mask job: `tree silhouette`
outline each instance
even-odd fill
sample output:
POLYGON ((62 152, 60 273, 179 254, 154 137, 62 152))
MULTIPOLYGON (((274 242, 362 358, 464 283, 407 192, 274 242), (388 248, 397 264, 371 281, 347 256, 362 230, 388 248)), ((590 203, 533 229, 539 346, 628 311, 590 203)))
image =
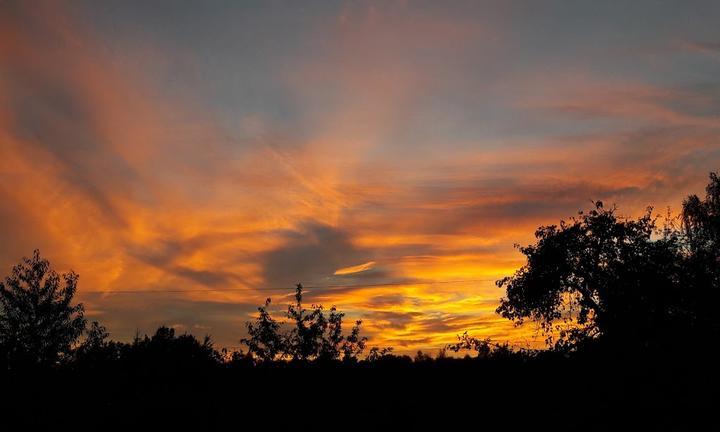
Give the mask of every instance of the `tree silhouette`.
POLYGON ((125 360, 139 367, 149 369, 156 372, 164 372, 181 371, 191 369, 207 369, 218 365, 221 359, 220 353, 215 350, 210 336, 205 336, 201 342, 194 336, 187 333, 176 336, 174 328, 160 326, 153 336, 136 337, 132 343, 124 346, 122 355, 125 360))
POLYGON ((670 325, 671 309, 667 306, 675 303, 679 292, 678 279, 681 263, 679 242, 676 235, 666 232, 659 238, 653 238, 658 232, 650 208, 645 215, 635 220, 618 218, 615 208, 605 209, 601 202, 597 202, 594 209, 559 225, 543 226, 536 231, 536 244, 518 248, 527 258, 527 263, 512 276, 499 280, 496 285, 506 288, 506 294, 497 310, 502 316, 520 323, 527 319, 538 322, 548 336, 548 342, 567 347, 589 339, 600 338, 607 342, 627 348, 653 345, 670 325))
POLYGON ((717 313, 717 307, 720 301, 720 180, 716 173, 711 173, 704 200, 693 194, 683 201, 682 224, 686 250, 686 258, 683 264, 684 270, 681 275, 681 280, 684 287, 682 299, 693 325, 690 334, 702 339, 715 338, 720 334, 720 320, 717 313))
POLYGON ((60 358, 69 354, 72 346, 78 339, 85 328, 84 309, 82 304, 71 305, 77 287, 78 275, 71 271, 61 276, 52 270, 48 261, 40 257, 39 251, 35 249, 32 258, 23 258, 22 262, 14 267, 11 273, 0 286, 0 343, 4 348, 7 363, 11 367, 49 366, 55 364, 60 358))
POLYGON ((120 348, 122 344, 109 340, 109 334, 104 326, 100 325, 97 321, 93 321, 87 331, 85 339, 75 350, 74 357, 77 366, 81 368, 95 368, 100 367, 119 359, 120 355, 120 348))
POLYGON ((710 173, 710 181, 706 188, 706 196, 703 201, 696 195, 690 195, 683 202, 683 227, 688 239, 688 244, 692 253, 696 254, 705 253, 718 257, 720 253, 717 246, 720 245, 720 180, 716 173, 710 173))
MULTIPOLYGON (((292 359, 297 360, 308 360, 317 357, 320 353, 325 341, 323 336, 328 327, 328 321, 323 312, 323 307, 320 305, 312 305, 312 309, 309 311, 303 307, 302 298, 303 288, 301 284, 297 284, 295 298, 297 303, 288 305, 287 316, 290 319, 293 326, 286 338, 287 350, 292 359)), ((327 344, 333 344, 330 340, 327 344)))
POLYGON ((360 336, 361 320, 356 321, 348 335, 343 335, 342 324, 344 313, 338 311, 334 305, 326 316, 323 305, 312 305, 308 311, 303 305, 303 286, 297 283, 294 304, 289 305, 286 313, 289 323, 280 323, 272 317, 268 310, 272 299, 267 299, 264 306, 258 307, 259 315, 255 321, 246 323, 249 337, 241 339, 241 343, 247 345, 250 353, 261 361, 266 362, 282 359, 291 359, 297 361, 309 361, 313 360, 328 361, 341 359, 349 362, 356 361, 364 350, 367 338, 360 336), (281 327, 286 324, 292 327, 282 334, 281 327))

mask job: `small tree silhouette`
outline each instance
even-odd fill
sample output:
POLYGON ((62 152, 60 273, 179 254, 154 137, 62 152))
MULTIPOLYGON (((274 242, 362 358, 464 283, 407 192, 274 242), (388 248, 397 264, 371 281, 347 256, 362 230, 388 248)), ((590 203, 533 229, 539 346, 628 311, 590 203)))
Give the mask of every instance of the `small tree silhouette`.
POLYGON ((312 309, 309 311, 303 307, 302 300, 302 296, 303 288, 301 284, 297 284, 295 298, 297 303, 288 305, 287 317, 292 321, 293 327, 285 338, 287 346, 288 353, 293 360, 308 360, 318 357, 325 342, 332 345, 332 342, 324 340, 323 336, 328 329, 328 321, 324 314, 322 305, 312 305, 312 309))
POLYGON ((295 303, 288 306, 286 316, 290 321, 286 323, 277 322, 268 311, 272 299, 267 299, 264 306, 258 307, 259 315, 255 321, 246 323, 249 337, 241 339, 241 343, 247 345, 250 353, 261 361, 266 362, 282 359, 290 359, 298 361, 310 361, 314 360, 327 361, 342 359, 344 361, 356 361, 364 350, 367 338, 360 336, 361 320, 356 321, 349 335, 344 336, 342 330, 343 313, 338 311, 334 305, 326 316, 323 305, 314 305, 308 310, 303 305, 303 288, 301 284, 296 284, 295 303), (291 324, 290 330, 281 334, 281 328, 283 324, 291 324))
POLYGON ((82 304, 72 305, 73 297, 77 289, 78 275, 71 271, 60 276, 51 268, 47 260, 40 257, 39 251, 35 249, 32 258, 23 258, 22 262, 14 267, 11 273, 0 286, 0 343, 4 348, 7 363, 11 367, 49 366, 54 364, 62 357, 70 353, 71 348, 83 332, 86 322, 83 316, 84 308, 82 304))

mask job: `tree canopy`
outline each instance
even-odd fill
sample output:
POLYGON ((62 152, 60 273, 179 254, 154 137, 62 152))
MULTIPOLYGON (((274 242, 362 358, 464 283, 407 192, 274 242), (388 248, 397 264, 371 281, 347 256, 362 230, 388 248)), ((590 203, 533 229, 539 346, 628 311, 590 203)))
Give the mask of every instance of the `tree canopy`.
POLYGON ((248 336, 240 341, 248 346, 250 354, 262 361, 272 361, 278 359, 288 359, 304 361, 311 360, 329 361, 333 360, 354 361, 361 355, 365 348, 366 338, 360 336, 360 327, 363 321, 357 320, 347 335, 343 334, 342 328, 344 313, 340 312, 333 305, 326 314, 323 305, 314 305, 308 310, 303 305, 303 286, 297 283, 294 304, 289 304, 286 314, 287 322, 280 322, 274 319, 268 309, 272 302, 268 298, 264 305, 258 308, 259 314, 255 321, 247 323, 248 336), (283 331, 283 325, 289 326, 289 330, 283 331))
POLYGON ((605 208, 602 202, 597 202, 594 209, 557 225, 542 226, 535 233, 536 243, 518 249, 526 256, 526 263, 512 276, 498 280, 497 285, 507 290, 496 312, 520 324, 527 320, 537 322, 555 347, 570 346, 593 339, 601 339, 606 343, 628 350, 666 346, 679 337, 688 337, 688 332, 711 331, 716 326, 713 312, 703 308, 717 308, 718 258, 718 240, 720 236, 720 182, 715 174, 711 174, 705 201, 693 196, 685 200, 681 217, 683 229, 675 229, 670 218, 663 229, 658 229, 657 220, 650 208, 641 218, 633 219, 618 216, 616 208, 605 208))
POLYGON ((48 366, 57 362, 61 357, 70 353, 73 344, 78 340, 85 328, 84 308, 82 303, 73 305, 72 301, 77 289, 78 275, 71 271, 59 276, 50 266, 48 261, 40 257, 39 251, 35 250, 31 258, 23 258, 22 262, 14 267, 11 274, 0 285, 0 344, 3 348, 5 360, 10 366, 30 366, 37 365, 48 366))

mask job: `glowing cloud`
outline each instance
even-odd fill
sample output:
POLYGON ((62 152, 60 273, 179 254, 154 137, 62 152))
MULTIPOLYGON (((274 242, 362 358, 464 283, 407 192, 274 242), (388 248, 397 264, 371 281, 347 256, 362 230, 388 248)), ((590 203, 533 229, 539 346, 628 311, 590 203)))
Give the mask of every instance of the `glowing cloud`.
POLYGON ((373 261, 353 266, 341 268, 337 270, 332 274, 336 275, 346 275, 358 273, 366 271, 374 268, 376 263, 373 261))

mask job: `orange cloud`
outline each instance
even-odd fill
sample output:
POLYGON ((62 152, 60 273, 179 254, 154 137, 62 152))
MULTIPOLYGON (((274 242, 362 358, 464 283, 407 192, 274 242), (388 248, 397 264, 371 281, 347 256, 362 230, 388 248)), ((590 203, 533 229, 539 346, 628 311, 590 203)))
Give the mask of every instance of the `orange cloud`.
POLYGON ((337 270, 332 274, 336 276, 341 275, 345 275, 357 273, 369 270, 373 268, 377 264, 373 261, 353 266, 345 267, 337 270))

